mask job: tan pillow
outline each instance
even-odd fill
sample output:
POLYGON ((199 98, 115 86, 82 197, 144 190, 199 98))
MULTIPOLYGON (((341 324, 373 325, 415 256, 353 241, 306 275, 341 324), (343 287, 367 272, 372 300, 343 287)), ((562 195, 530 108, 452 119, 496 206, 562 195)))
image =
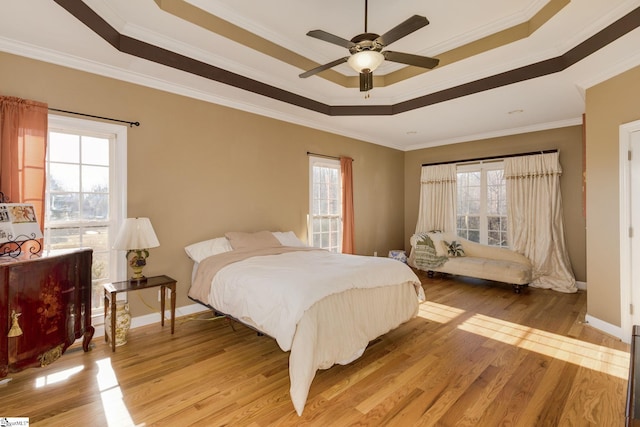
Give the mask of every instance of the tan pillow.
POLYGON ((229 241, 234 250, 242 249, 246 248, 253 249, 276 247, 282 246, 278 239, 269 231, 260 231, 255 233, 239 232, 229 232, 225 233, 225 236, 229 241))

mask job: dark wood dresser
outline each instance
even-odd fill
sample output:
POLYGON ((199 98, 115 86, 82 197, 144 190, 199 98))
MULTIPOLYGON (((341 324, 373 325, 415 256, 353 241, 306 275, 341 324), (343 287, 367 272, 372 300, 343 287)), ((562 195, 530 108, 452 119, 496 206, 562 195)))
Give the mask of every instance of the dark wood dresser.
POLYGON ((91 323, 91 297, 92 293, 91 278, 92 249, 78 249, 76 250, 44 252, 40 257, 0 258, 0 378, 4 377, 10 372, 15 372, 28 367, 48 365, 60 357, 69 346, 78 338, 83 338, 83 349, 88 352, 90 341, 95 331, 91 323))

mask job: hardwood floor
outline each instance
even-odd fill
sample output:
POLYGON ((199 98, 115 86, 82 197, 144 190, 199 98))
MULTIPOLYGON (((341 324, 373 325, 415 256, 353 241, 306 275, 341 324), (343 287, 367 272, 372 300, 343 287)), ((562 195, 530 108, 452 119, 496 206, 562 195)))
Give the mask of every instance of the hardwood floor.
POLYGON ((346 367, 338 365, 316 374, 303 416, 298 418, 289 399, 288 354, 281 351, 275 341, 236 324, 234 332, 226 320, 208 320, 210 313, 179 319, 173 337, 168 326, 152 325, 129 331, 129 342, 112 353, 102 337, 96 338, 93 350, 86 354, 74 347, 50 366, 10 374, 11 381, 0 387, 0 416, 29 416, 31 426, 170 426, 174 425, 233 426, 303 425, 544 426, 624 426, 629 346, 582 323, 586 308, 586 293, 566 294, 531 288, 516 296, 506 284, 436 277, 431 279, 420 273, 428 300, 421 305, 419 316, 372 342, 362 357, 346 367))

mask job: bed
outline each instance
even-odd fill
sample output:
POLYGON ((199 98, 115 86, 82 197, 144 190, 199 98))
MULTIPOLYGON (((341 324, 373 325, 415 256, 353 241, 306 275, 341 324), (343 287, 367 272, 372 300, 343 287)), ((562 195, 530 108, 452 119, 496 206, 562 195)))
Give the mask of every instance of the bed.
POLYGON ((393 259, 339 254, 306 246, 291 232, 284 233, 263 231, 254 233, 231 232, 222 237, 190 245, 184 250, 195 263, 191 287, 188 294, 191 299, 239 321, 275 339, 282 351, 290 351, 289 362, 290 392, 292 403, 298 415, 302 414, 313 378, 318 369, 327 369, 335 364, 347 364, 361 356, 370 341, 409 320, 417 314, 419 302, 425 299, 419 279, 407 265, 393 259))

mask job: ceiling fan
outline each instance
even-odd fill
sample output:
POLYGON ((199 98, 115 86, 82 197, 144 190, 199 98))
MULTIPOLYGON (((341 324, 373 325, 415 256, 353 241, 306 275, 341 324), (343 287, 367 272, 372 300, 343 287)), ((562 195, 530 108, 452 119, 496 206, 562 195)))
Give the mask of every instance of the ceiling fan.
POLYGON ((364 33, 357 35, 350 40, 345 39, 322 30, 310 30, 307 35, 348 49, 351 55, 314 68, 299 75, 300 78, 306 78, 325 70, 346 62, 360 75, 360 91, 368 91, 373 88, 373 72, 384 60, 431 69, 438 65, 439 59, 399 52, 389 51, 383 51, 382 49, 394 42, 429 24, 427 17, 416 15, 411 17, 382 35, 367 32, 367 15, 368 1, 365 0, 364 33))

